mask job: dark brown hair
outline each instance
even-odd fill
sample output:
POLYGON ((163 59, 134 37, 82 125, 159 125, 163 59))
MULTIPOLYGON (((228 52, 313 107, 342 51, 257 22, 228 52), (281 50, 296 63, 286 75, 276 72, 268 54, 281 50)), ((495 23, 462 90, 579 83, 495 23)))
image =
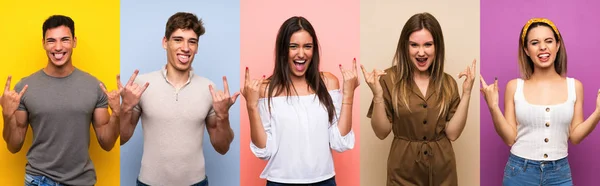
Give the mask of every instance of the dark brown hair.
POLYGON ((319 70, 320 59, 319 52, 319 44, 315 30, 309 21, 303 17, 296 16, 288 19, 282 24, 278 32, 275 45, 275 67, 272 74, 269 78, 268 91, 267 90, 268 104, 270 106, 271 98, 285 92, 289 96, 293 92, 297 92, 291 80, 291 75, 290 66, 288 62, 290 41, 292 35, 297 32, 303 30, 309 33, 313 40, 313 55, 305 75, 307 83, 310 89, 314 90, 319 99, 320 103, 328 110, 329 122, 332 122, 335 113, 335 109, 333 105, 332 99, 322 78, 322 75, 319 70))
POLYGON ((166 24, 165 34, 165 38, 168 40, 173 32, 174 32, 178 29, 182 29, 186 30, 189 29, 194 31, 197 35, 197 37, 199 37, 205 33, 205 28, 204 28, 202 20, 200 19, 195 15, 191 13, 181 12, 179 12, 171 16, 166 24))

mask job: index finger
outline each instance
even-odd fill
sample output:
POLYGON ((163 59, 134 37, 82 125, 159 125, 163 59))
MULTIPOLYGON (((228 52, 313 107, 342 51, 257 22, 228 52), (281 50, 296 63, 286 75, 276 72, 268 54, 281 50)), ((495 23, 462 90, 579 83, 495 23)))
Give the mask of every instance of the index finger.
POLYGON ((484 88, 486 88, 488 85, 481 74, 480 75, 480 80, 483 87, 484 88))
POLYGON ((10 91, 10 88, 12 76, 8 76, 8 77, 4 91, 5 94, 7 92, 10 91))
POLYGON ((250 68, 246 67, 245 74, 245 82, 248 82, 249 80, 249 75, 250 77, 249 73, 249 69, 250 68))
POLYGON ((127 84, 127 86, 131 85, 135 82, 134 81, 136 78, 139 72, 140 71, 136 69, 133 74, 130 78, 127 84))
POLYGON ((367 78, 366 73, 366 71, 363 65, 361 63, 360 68, 361 66, 361 70, 365 79, 367 78))
POLYGON ((226 76, 223 76, 223 80, 224 92, 226 95, 230 95, 229 92, 228 84, 226 76))
POLYGON ((117 78, 117 84, 119 89, 122 89, 123 87, 122 83, 120 79, 120 74, 118 74, 116 78, 117 78))
POLYGON ((353 69, 355 73, 357 70, 356 59, 355 57, 353 60, 353 69))

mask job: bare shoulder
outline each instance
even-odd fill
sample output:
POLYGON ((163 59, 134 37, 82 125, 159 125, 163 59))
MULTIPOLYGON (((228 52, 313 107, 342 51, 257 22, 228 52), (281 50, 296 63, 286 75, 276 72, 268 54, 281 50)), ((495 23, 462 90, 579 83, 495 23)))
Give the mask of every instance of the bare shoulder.
POLYGON ((339 79, 333 74, 329 72, 321 72, 323 80, 328 90, 335 90, 340 88, 339 83, 339 79))
POLYGON ((575 86, 576 93, 582 95, 584 90, 583 85, 578 79, 573 78, 575 86))
POLYGON ((515 90, 516 91, 518 79, 513 79, 511 80, 507 83, 505 91, 507 92, 505 93, 509 93, 514 94, 515 90))
POLYGON ((259 98, 263 98, 267 97, 268 86, 270 82, 270 80, 265 79, 261 84, 259 90, 259 98))

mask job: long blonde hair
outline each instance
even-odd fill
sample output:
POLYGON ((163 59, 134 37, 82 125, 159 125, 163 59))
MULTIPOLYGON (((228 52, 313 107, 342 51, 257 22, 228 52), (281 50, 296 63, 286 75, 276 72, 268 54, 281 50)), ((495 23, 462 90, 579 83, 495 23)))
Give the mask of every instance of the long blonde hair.
MULTIPOLYGON (((447 112, 456 88, 450 78, 444 78, 444 58, 445 54, 443 34, 439 23, 434 16, 428 13, 420 13, 412 16, 405 24, 401 32, 396 52, 394 57, 393 64, 394 73, 390 74, 393 82, 392 93, 392 101, 394 110, 398 111, 400 107, 405 107, 411 112, 408 98, 410 94, 411 83, 413 80, 416 67, 411 61, 409 50, 409 36, 414 32, 424 29, 428 30, 433 37, 435 56, 433 63, 428 70, 432 83, 428 87, 439 91, 439 100, 440 111, 439 116, 443 115, 447 112)), ((401 113, 397 112, 398 116, 401 113)))

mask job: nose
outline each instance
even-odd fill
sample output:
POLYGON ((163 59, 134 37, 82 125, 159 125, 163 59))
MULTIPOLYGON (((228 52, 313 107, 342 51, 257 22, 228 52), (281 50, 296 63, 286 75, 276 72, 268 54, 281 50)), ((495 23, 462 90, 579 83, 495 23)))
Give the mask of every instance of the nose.
POLYGON ((424 56, 425 55, 424 48, 423 47, 419 47, 419 49, 417 55, 420 56, 424 56))
POLYGON ((181 50, 184 52, 189 52, 190 50, 189 44, 190 43, 186 42, 182 45, 181 50))
POLYGON ((547 44, 545 42, 542 42, 541 46, 540 44, 540 50, 544 51, 545 50, 547 49, 547 44))
POLYGON ((302 47, 298 52, 298 54, 297 54, 299 58, 302 58, 303 59, 305 55, 304 49, 302 47))
POLYGON ((55 42, 54 47, 54 51, 58 52, 62 51, 63 47, 62 44, 62 42, 55 42))

